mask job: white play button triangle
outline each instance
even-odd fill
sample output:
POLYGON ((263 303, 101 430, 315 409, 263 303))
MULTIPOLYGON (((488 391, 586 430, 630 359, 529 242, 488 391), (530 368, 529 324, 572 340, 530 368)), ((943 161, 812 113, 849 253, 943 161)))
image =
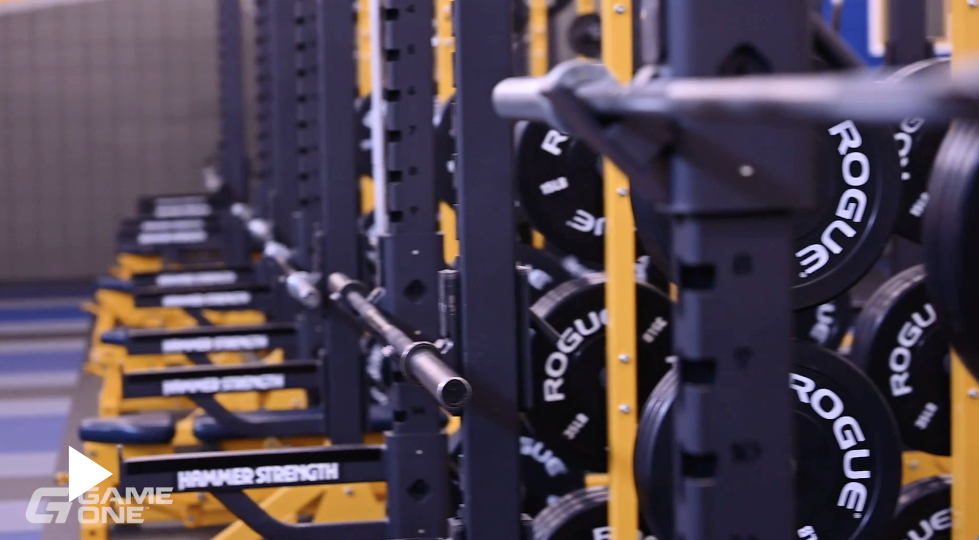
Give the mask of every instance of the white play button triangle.
POLYGON ((94 487, 107 478, 112 475, 112 473, 73 448, 69 446, 69 502, 74 500, 82 494, 94 487))

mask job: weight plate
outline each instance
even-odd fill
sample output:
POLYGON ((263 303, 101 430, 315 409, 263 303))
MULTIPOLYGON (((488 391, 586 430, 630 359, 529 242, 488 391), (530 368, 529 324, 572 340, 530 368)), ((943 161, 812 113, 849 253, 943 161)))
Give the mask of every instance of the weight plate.
POLYGON ((845 336, 850 329, 852 310, 849 293, 845 293, 831 301, 812 308, 803 309, 794 313, 796 328, 795 337, 799 339, 815 343, 825 348, 835 351, 839 348, 845 336))
POLYGON ((522 513, 532 516, 536 515, 544 509, 557 503, 564 495, 584 487, 585 473, 579 469, 569 468, 567 464, 542 442, 534 438, 525 427, 520 438, 521 470, 523 486, 523 502, 521 507, 522 513))
MULTIPOLYGON (((611 538, 611 530, 608 523, 608 488, 604 486, 595 486, 577 490, 566 495, 552 505, 546 508, 535 517, 533 523, 533 540, 606 540, 611 538)), ((640 540, 656 540, 641 526, 640 540)))
POLYGON ((599 59, 601 55, 601 21, 600 16, 595 12, 576 16, 572 22, 567 32, 568 43, 572 51, 579 55, 590 58, 599 59))
MULTIPOLYGON (((523 122, 518 130, 515 171, 516 187, 521 205, 534 228, 564 253, 573 254, 588 264, 602 266, 604 259, 604 211, 602 159, 581 141, 541 123, 523 122)), ((641 252, 642 248, 637 241, 637 251, 641 252)))
MULTIPOLYGON (((902 193, 898 220, 894 231, 903 237, 915 242, 921 242, 921 219, 929 201, 928 189, 928 180, 941 143, 949 128, 949 123, 926 123, 922 118, 908 118, 896 127, 894 137, 897 147, 902 185, 902 193)), ((936 58, 922 61, 909 65, 894 74, 893 79, 935 77, 946 78, 950 76, 950 60, 946 58, 936 58)))
POLYGON ((906 270, 893 277, 872 295, 865 305, 858 319, 850 359, 868 375, 885 398, 895 417, 904 443, 910 449, 945 456, 950 455, 951 431, 948 344, 940 331, 935 310, 927 295, 924 266, 919 265, 906 270))
MULTIPOLYGON (((796 341, 794 348, 794 368, 789 382, 795 413, 795 457, 796 521, 800 538, 820 538, 837 540, 874 539, 888 523, 896 505, 901 483, 901 453, 897 429, 885 402, 869 379, 848 361, 818 346, 796 341)), ((673 442, 674 429, 671 411, 679 380, 674 369, 662 379, 645 404, 636 439, 635 472, 641 512, 651 530, 659 540, 670 540, 674 537, 673 442)), ((726 454, 717 454, 719 472, 732 465, 726 454)))
POLYGON ((453 206, 456 202, 454 173, 455 169, 455 156, 456 152, 455 133, 453 124, 455 96, 454 95, 444 102, 436 104, 434 121, 435 137, 435 173, 436 191, 439 199, 453 206))
POLYGON ((371 111, 372 110, 370 96, 358 97, 355 101, 355 106, 357 123, 356 128, 357 146, 356 161, 355 165, 358 177, 372 177, 372 133, 371 124, 372 120, 371 111))
MULTIPOLYGON (((564 495, 584 487, 584 471, 570 468, 543 443, 533 438, 526 426, 522 426, 520 441, 520 462, 522 482, 522 497, 521 512, 528 515, 535 515, 548 506, 556 503, 564 495)), ((460 458, 463 454, 462 435, 461 429, 449 435, 450 476, 453 482, 456 505, 462 504, 462 496, 459 482, 460 458)))
MULTIPOLYGON (((844 120, 831 125, 822 125, 814 132, 817 143, 816 158, 817 201, 813 209, 796 213, 794 227, 794 247, 798 270, 793 286, 793 307, 797 309, 817 305, 836 297, 853 286, 876 264, 894 230, 900 208, 901 186, 898 158, 894 150, 893 133, 885 128, 857 124, 850 120, 844 120)), ((829 65, 814 58, 815 71, 824 71, 829 65)))
POLYGON ((947 338, 973 376, 979 375, 979 341, 975 337, 979 328, 979 285, 972 278, 979 269, 979 244, 972 234, 979 229, 979 212, 974 211, 979 203, 979 192, 976 188, 976 176, 979 171, 979 154, 975 150, 979 143, 979 125, 958 122, 953 124, 941 146, 932 169, 929 185, 929 206, 938 210, 924 213, 922 235, 925 258, 927 289, 947 338))
POLYGON ((531 246, 518 242, 515 248, 515 257, 518 264, 530 267, 528 278, 531 296, 531 303, 535 302, 555 287, 572 279, 572 274, 568 272, 559 259, 547 251, 539 250, 531 246))
MULTIPOLYGON (((605 325, 608 321, 605 306, 605 274, 594 274, 561 284, 536 302, 532 308, 537 317, 549 324, 560 338, 552 344, 540 328, 535 328, 531 340, 534 405, 525 415, 536 437, 547 444, 570 466, 593 472, 604 472, 607 467, 607 452, 605 374, 606 353, 605 344, 605 325)), ((667 359, 672 353, 670 317, 671 303, 665 294, 646 284, 637 283, 637 292, 638 375, 637 382, 638 399, 644 400, 668 368, 667 359)))
POLYGON ((943 475, 919 480, 905 486, 899 499, 898 507, 887 531, 880 540, 949 540, 951 536, 952 515, 951 510, 951 475, 943 475))
POLYGON ((892 137, 885 129, 855 124, 848 119, 831 126, 824 126, 818 133, 816 177, 818 182, 817 204, 814 209, 797 213, 795 221, 795 254, 799 269, 793 285, 794 294, 793 304, 796 309, 820 304, 846 291, 867 273, 879 259, 893 231, 899 209, 901 187, 892 137))

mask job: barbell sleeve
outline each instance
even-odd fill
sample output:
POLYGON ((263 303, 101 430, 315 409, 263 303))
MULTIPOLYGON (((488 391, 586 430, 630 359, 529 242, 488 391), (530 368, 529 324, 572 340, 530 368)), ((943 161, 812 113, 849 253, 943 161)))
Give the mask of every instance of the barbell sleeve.
POLYGON ((247 228, 252 237, 259 242, 263 244, 273 241, 272 228, 271 224, 266 220, 259 218, 254 218, 247 221, 247 228))
POLYGON ((428 391, 443 407, 451 411, 457 411, 463 408, 470 398, 472 392, 471 385, 438 357, 434 344, 424 342, 414 342, 402 353, 401 360, 402 371, 428 391))
POLYGON ((321 305, 321 295, 315 284, 315 281, 310 273, 303 271, 292 271, 287 274, 286 279, 286 287, 289 294, 306 307, 313 310, 321 305))
POLYGON ((240 202, 232 203, 230 210, 232 215, 238 218, 243 222, 247 224, 254 216, 254 211, 249 205, 240 202))

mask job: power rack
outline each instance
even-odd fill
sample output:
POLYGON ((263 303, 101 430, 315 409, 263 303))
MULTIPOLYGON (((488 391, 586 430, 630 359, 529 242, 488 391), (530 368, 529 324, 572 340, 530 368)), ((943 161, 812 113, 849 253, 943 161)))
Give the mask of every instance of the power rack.
POLYGON ((520 539, 525 532, 520 515, 520 472, 518 452, 520 429, 518 409, 522 397, 532 393, 520 391, 520 360, 529 357, 526 335, 527 322, 517 315, 529 313, 526 297, 526 277, 514 272, 514 193, 512 181, 512 125, 488 108, 494 85, 512 74, 511 47, 511 2, 479 2, 460 0, 454 2, 455 24, 456 127, 458 202, 458 235, 460 242, 461 325, 460 346, 464 376, 474 384, 473 395, 463 422, 463 476, 465 539, 472 540, 520 539))

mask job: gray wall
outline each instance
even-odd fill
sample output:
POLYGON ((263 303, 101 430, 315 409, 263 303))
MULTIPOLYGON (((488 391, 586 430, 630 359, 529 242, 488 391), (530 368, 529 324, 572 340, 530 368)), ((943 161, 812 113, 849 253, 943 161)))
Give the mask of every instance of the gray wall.
POLYGON ((201 190, 200 169, 216 148, 218 134, 216 32, 216 4, 211 0, 102 0, 88 3, 68 4, 29 11, 0 12, 0 281, 85 278, 103 272, 111 260, 119 217, 133 214, 136 195, 201 190))

